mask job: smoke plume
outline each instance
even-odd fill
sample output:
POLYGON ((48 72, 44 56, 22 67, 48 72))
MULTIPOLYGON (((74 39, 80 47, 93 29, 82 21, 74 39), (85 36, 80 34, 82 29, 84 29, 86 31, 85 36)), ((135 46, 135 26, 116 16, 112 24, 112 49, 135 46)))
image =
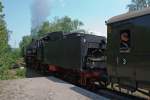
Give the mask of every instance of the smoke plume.
POLYGON ((50 14, 51 4, 50 0, 33 0, 33 2, 31 6, 31 26, 32 24, 31 28, 33 28, 30 30, 35 30, 37 28, 41 25, 42 25, 43 22, 46 21, 47 18, 50 14))

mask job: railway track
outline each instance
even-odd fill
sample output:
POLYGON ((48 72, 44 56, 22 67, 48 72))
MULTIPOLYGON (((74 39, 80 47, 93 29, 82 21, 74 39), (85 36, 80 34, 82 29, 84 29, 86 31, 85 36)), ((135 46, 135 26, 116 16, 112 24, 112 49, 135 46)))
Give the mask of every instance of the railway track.
POLYGON ((98 94, 111 99, 112 100, 146 100, 146 98, 139 97, 124 93, 122 93, 118 91, 105 88, 101 89, 97 91, 92 91, 98 94))

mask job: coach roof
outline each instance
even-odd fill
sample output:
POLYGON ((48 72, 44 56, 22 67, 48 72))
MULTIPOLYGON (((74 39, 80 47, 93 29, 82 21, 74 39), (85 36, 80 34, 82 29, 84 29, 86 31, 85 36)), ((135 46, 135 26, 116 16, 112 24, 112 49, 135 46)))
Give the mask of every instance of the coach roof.
POLYGON ((114 23, 119 21, 123 21, 128 19, 137 17, 145 15, 150 14, 150 8, 145 8, 145 9, 138 11, 129 12, 121 15, 110 18, 107 22, 106 20, 106 24, 109 24, 114 23))

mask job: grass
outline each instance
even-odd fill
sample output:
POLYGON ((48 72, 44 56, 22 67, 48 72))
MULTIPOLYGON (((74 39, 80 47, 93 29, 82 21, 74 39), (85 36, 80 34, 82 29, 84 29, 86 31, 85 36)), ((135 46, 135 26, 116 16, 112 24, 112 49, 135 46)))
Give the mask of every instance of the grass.
POLYGON ((22 69, 20 68, 16 68, 18 69, 1 69, 0 72, 0 80, 7 80, 16 79, 25 78, 26 72, 26 68, 22 69))
POLYGON ((22 68, 16 69, 16 75, 18 78, 25 78, 26 75, 26 68, 22 67, 22 68), (23 68, 23 69, 22 69, 23 68))

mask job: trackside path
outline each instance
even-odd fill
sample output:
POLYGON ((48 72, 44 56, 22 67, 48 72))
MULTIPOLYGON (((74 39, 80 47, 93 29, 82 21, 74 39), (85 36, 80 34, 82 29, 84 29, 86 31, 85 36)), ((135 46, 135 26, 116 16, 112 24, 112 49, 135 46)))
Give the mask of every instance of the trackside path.
POLYGON ((16 80, 0 81, 0 100, 109 100, 104 97, 100 96, 86 90, 82 89, 78 87, 65 82, 53 77, 41 77, 37 78, 28 78, 24 79, 16 80))

